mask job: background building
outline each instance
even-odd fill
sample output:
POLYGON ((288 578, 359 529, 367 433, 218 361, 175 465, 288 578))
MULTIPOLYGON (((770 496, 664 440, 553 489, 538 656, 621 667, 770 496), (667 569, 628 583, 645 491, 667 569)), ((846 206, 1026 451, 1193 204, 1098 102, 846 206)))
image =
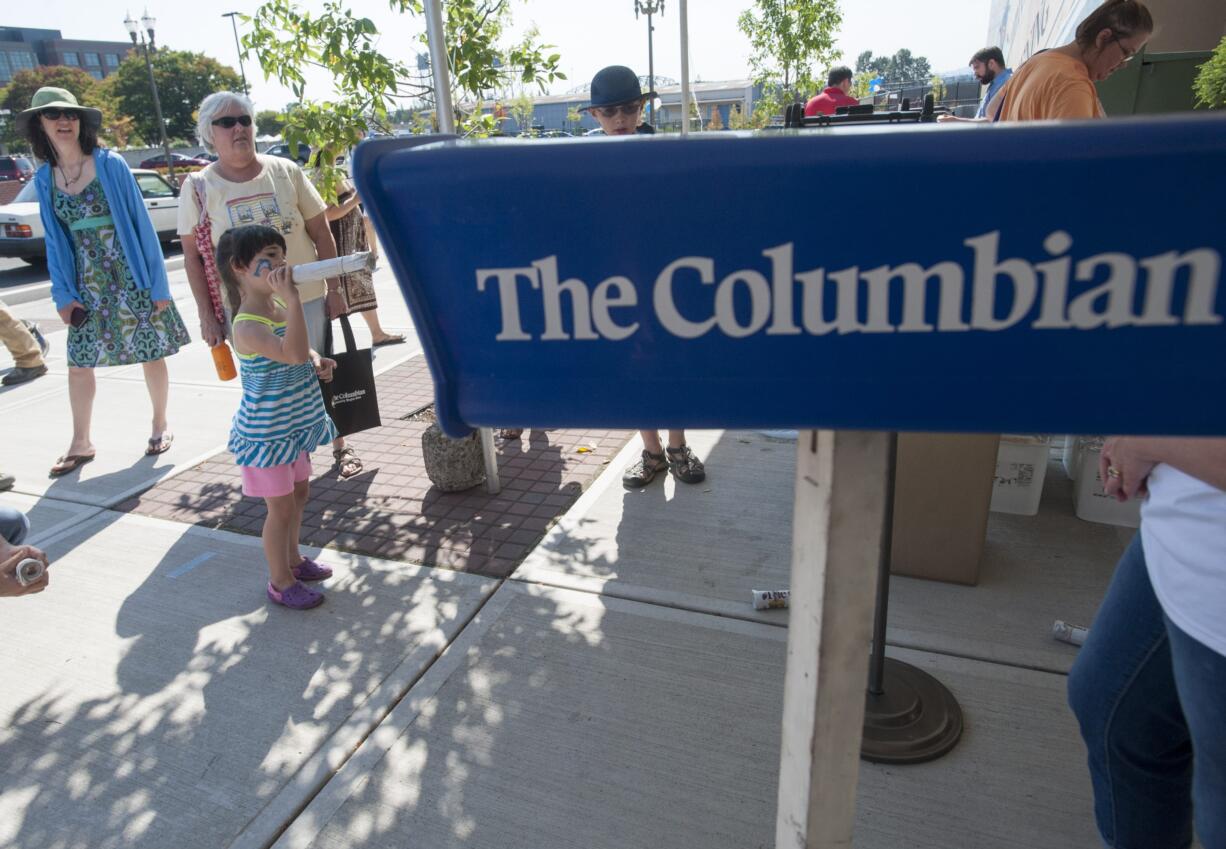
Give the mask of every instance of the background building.
POLYGON ((17 72, 41 66, 61 65, 80 68, 97 79, 102 79, 114 72, 132 48, 131 42, 122 42, 64 39, 59 30, 25 28, 0 26, 0 85, 6 85, 17 72))

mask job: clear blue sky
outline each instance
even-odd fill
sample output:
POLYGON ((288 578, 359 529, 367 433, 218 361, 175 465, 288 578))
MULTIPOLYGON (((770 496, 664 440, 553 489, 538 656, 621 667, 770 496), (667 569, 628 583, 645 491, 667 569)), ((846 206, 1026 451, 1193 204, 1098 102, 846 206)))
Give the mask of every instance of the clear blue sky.
MULTIPOLYGON (((862 50, 890 54, 903 47, 928 57, 935 71, 964 68, 971 54, 985 45, 990 0, 842 0, 844 24, 837 43, 849 65, 862 50)), ((512 0, 516 31, 535 23, 543 41, 556 45, 569 80, 553 89, 557 94, 590 79, 596 70, 608 64, 629 64, 642 74, 648 73, 646 20, 635 20, 633 0, 512 0)), ((260 4, 254 0, 220 0, 220 4, 177 0, 148 0, 148 12, 157 19, 158 44, 202 52, 236 68, 239 63, 229 20, 220 16, 226 11, 253 12, 260 4)), ((690 0, 691 76, 709 81, 748 77, 748 49, 735 21, 752 0, 690 0)), ((61 29, 65 38, 127 40, 123 21, 129 9, 138 19, 147 6, 140 0, 48 0, 25 4, 7 3, 0 25, 61 29)), ((380 29, 382 51, 411 62, 419 46, 415 38, 425 27, 419 19, 392 15, 385 0, 349 0, 351 12, 371 17, 380 29)), ((655 20, 655 72, 676 78, 680 77, 678 1, 665 0, 665 14, 655 20)), ((266 81, 252 59, 245 66, 258 108, 278 108, 293 99, 290 92, 266 81)), ((307 96, 325 97, 329 92, 325 75, 312 77, 307 96)), ((304 2, 305 8, 321 8, 319 2, 304 2)))

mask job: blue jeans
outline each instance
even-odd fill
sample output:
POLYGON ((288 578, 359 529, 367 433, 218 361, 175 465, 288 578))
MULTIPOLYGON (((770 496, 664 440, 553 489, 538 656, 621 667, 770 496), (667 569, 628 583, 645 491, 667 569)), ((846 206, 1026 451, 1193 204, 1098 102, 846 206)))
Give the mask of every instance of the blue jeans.
POLYGON ((1165 616, 1150 584, 1139 532, 1120 560, 1103 603, 1069 677, 1069 700, 1087 747, 1097 826, 1106 846, 1116 849, 1182 849, 1191 845, 1193 824, 1205 849, 1226 849, 1226 658, 1185 634, 1165 616))
POLYGON ((0 536, 11 545, 19 545, 27 536, 29 529, 29 522, 25 515, 16 509, 5 507, 0 507, 0 536))

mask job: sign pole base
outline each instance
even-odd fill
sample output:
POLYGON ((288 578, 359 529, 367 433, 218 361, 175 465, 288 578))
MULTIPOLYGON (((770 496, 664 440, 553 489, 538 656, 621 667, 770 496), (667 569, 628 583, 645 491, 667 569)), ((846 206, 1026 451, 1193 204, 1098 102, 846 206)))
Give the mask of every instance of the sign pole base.
POLYGON ((879 554, 877 592, 860 758, 871 762, 897 764, 921 763, 941 757, 953 748, 960 738, 963 727, 962 711, 951 692, 934 677, 914 666, 885 656, 886 632, 892 555, 893 511, 897 455, 897 433, 889 433, 887 444, 887 478, 879 554))

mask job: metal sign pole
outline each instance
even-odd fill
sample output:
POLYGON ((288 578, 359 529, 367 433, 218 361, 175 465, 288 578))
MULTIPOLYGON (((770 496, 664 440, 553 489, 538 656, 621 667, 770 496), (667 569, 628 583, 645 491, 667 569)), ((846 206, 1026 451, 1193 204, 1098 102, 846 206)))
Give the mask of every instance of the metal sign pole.
MULTIPOLYGON (((440 0, 423 0, 426 17, 428 46, 433 77, 437 123, 441 133, 454 135, 456 131, 455 116, 451 97, 449 69, 446 47, 445 31, 440 0)), ((487 492, 495 494, 500 493, 500 481, 493 432, 491 428, 478 428, 486 479, 487 492)))
POLYGON ((682 138, 689 135, 689 118, 690 90, 688 43, 688 0, 679 0, 681 64, 681 97, 682 117, 681 132, 682 138))

